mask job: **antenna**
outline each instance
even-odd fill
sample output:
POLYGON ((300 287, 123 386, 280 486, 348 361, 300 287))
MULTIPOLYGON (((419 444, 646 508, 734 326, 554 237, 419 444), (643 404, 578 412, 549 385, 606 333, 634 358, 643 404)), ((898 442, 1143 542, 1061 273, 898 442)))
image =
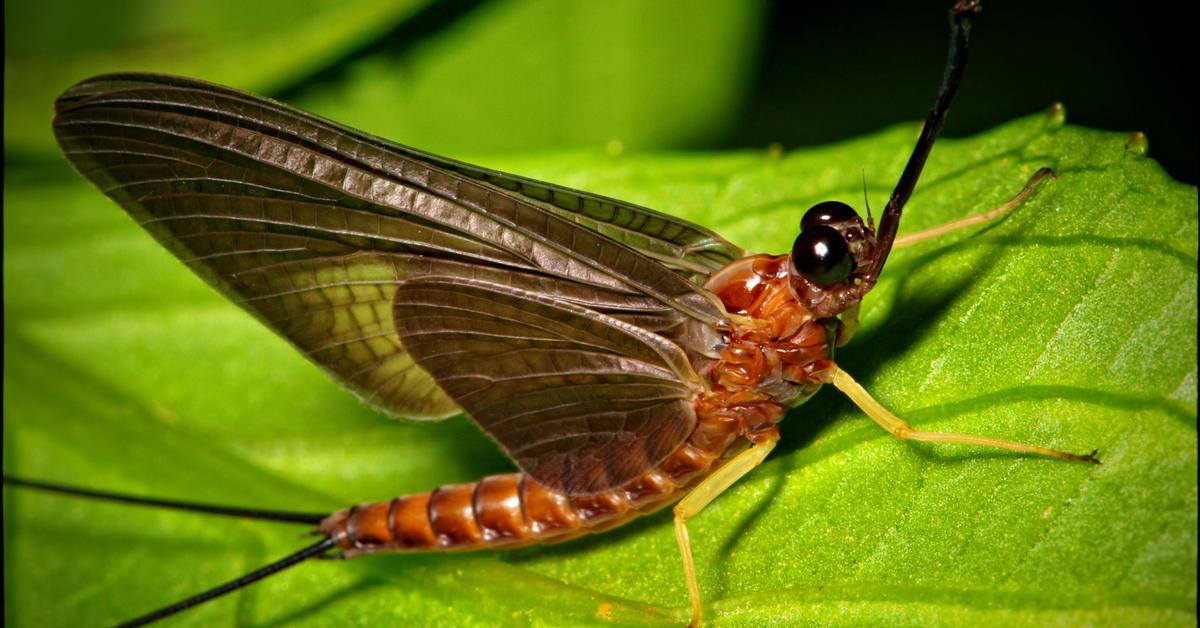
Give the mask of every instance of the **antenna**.
POLYGON ((869 229, 874 230, 874 222, 869 202, 868 193, 867 182, 865 174, 865 165, 861 170, 863 195, 865 209, 867 213, 867 224, 869 229))
POLYGON ((870 268, 862 278, 863 292, 873 286, 887 258, 896 235, 902 210, 913 191, 936 138, 944 123, 946 114, 959 86, 966 65, 971 16, 979 13, 981 9, 979 0, 960 0, 950 10, 950 44, 947 62, 940 89, 912 153, 882 215, 878 232, 875 258, 870 268))

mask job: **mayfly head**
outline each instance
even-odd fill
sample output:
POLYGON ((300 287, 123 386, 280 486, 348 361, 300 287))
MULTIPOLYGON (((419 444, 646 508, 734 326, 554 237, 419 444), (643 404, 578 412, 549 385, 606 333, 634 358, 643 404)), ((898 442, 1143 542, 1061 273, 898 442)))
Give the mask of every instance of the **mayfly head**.
POLYGON ((951 45, 941 86, 914 148, 883 213, 877 231, 872 221, 864 223, 852 207, 838 201, 828 201, 817 204, 807 211, 801 221, 801 231, 793 244, 788 267, 790 287, 795 298, 817 318, 828 318, 852 310, 875 285, 893 245, 904 205, 912 194, 962 78, 966 62, 971 17, 981 11, 978 1, 960 0, 950 11, 951 45))
POLYGON ((865 290, 860 289, 873 264, 877 244, 873 229, 863 221, 852 207, 839 201, 826 201, 813 206, 804 215, 801 221, 801 230, 794 242, 790 253, 788 271, 790 288, 796 299, 818 318, 825 318, 839 314, 858 303, 865 290))

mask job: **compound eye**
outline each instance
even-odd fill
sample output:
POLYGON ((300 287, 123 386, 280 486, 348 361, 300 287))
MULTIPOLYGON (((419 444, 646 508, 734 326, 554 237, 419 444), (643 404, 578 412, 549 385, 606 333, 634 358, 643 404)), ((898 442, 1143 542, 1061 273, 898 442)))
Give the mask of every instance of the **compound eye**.
POLYGON ((826 201, 818 204, 809 209, 802 218, 801 229, 806 230, 815 225, 823 225, 850 220, 857 218, 857 214, 853 208, 841 201, 826 201))
POLYGON ((791 256, 793 266, 806 279, 814 285, 825 287, 844 282, 849 278, 854 267, 854 261, 851 255, 846 241, 840 232, 829 226, 818 224, 811 226, 807 226, 795 240, 791 256))

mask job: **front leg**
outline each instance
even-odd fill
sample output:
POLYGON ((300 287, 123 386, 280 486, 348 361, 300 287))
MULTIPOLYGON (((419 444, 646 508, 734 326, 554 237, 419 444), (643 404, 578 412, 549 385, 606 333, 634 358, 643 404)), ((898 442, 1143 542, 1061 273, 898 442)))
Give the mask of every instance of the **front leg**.
POLYGON ((1011 199, 992 209, 943 224, 920 232, 898 237, 894 240, 893 249, 898 249, 908 247, 929 240, 978 224, 985 224, 1000 219, 1022 203, 1036 190, 1040 182, 1047 178, 1056 179, 1056 175, 1050 168, 1040 168, 1030 179, 1021 192, 1011 199))
POLYGON ((846 372, 838 366, 831 382, 873 420, 890 433, 901 440, 907 440, 975 445, 1004 449, 1021 453, 1040 455, 1067 460, 1100 464, 1094 449, 1090 454, 1074 454, 1030 444, 978 435, 927 431, 915 428, 886 409, 846 372))

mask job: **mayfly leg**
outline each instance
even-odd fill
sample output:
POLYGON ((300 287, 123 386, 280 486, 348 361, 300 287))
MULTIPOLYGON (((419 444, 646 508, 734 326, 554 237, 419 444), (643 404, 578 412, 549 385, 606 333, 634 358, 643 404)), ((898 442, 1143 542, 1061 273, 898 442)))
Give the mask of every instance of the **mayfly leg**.
POLYGON ((1056 174, 1049 168, 1042 167, 1032 176, 1021 191, 1014 197, 994 208, 969 216, 939 225, 919 232, 898 237, 894 241, 892 247, 896 249, 907 247, 957 231, 975 225, 988 223, 1003 217, 1024 202, 1038 187, 1043 180, 1057 178, 1056 174))
POLYGON ((774 448, 779 438, 778 430, 774 429, 751 447, 731 459, 711 475, 706 478, 686 495, 673 509, 675 531, 683 563, 692 610, 692 616, 689 626, 693 628, 699 626, 702 610, 702 604, 686 521, 700 512, 719 495, 760 464, 774 448))
POLYGON ((902 440, 907 440, 974 445, 1004 449, 1021 453, 1047 456, 1072 461, 1089 462, 1100 465, 1095 449, 1089 454, 1074 454, 1025 443, 969 434, 924 431, 915 428, 892 413, 870 395, 864 388, 838 366, 831 382, 874 421, 894 436, 902 440))

